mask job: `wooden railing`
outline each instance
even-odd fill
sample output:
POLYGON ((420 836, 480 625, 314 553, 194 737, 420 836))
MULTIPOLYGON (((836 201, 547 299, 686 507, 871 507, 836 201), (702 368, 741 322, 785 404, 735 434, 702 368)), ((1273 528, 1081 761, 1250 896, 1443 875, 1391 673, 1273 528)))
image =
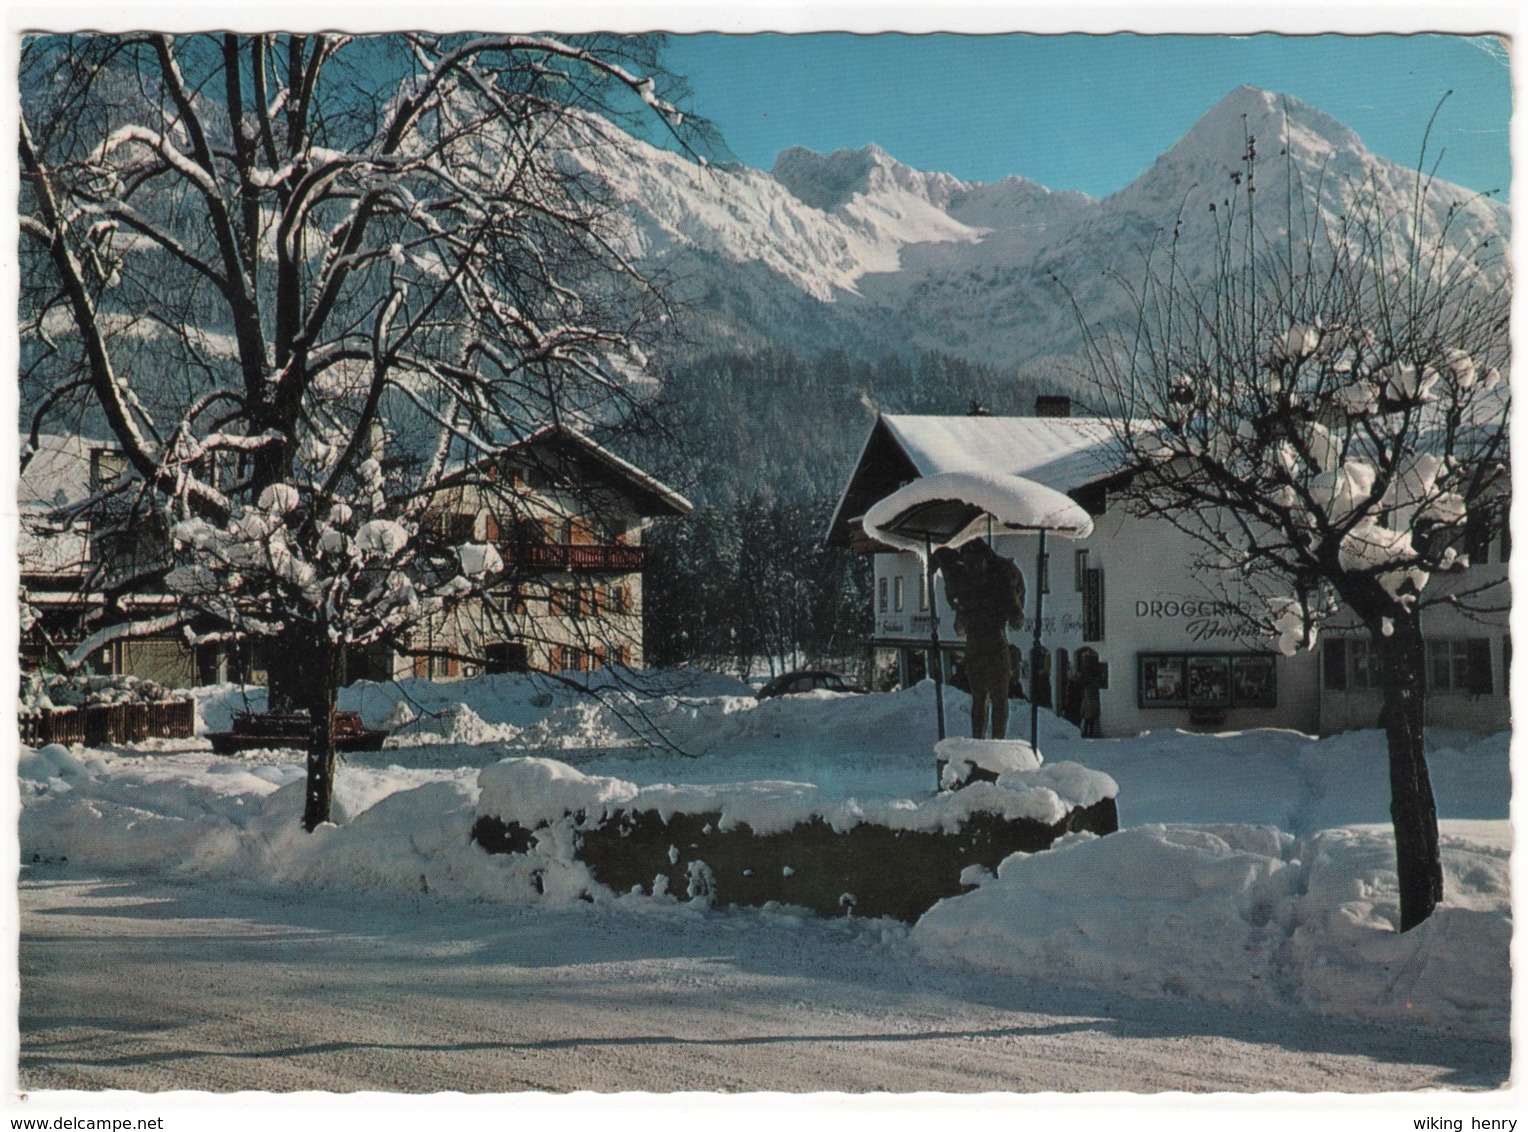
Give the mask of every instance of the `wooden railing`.
POLYGON ((510 544, 500 546, 506 565, 535 570, 560 571, 591 571, 636 572, 645 568, 645 548, 637 546, 560 544, 510 544))
POLYGON ((84 708, 47 709, 19 715, 20 742, 35 747, 51 743, 96 745, 130 743, 153 737, 164 738, 190 738, 195 734, 195 706, 191 700, 175 700, 152 703, 136 702, 101 705, 84 708))

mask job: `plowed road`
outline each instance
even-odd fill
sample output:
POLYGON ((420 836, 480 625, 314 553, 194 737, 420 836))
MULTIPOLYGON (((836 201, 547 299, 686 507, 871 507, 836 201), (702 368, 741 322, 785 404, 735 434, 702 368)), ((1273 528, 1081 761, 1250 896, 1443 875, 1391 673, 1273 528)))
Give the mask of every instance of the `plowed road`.
POLYGON ((23 1090, 67 1089, 478 1092, 541 1090, 943 1092, 1369 1091, 1499 1087, 1510 1071, 1507 1045, 1316 1021, 1294 1013, 1262 1016, 1186 1002, 1138 1001, 1098 991, 1070 992, 931 967, 910 951, 899 929, 753 912, 581 905, 560 909, 465 907, 422 894, 417 901, 366 900, 317 892, 273 896, 55 873, 24 877, 21 892, 20 1084, 23 1090))

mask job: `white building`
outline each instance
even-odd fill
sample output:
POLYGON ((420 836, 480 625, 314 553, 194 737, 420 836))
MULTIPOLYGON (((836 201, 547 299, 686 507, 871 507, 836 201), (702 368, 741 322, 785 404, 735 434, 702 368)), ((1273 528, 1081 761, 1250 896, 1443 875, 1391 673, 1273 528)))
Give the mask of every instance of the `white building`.
MULTIPOLYGON (((1352 617, 1337 616, 1323 629, 1318 648, 1287 657, 1246 631, 1236 592, 1193 568, 1203 546, 1162 520, 1136 518, 1109 496, 1108 424, 1092 417, 881 416, 873 427, 833 517, 827 541, 875 554, 873 644, 878 685, 907 684, 927 674, 935 613, 946 673, 959 685, 963 645, 938 577, 931 611, 920 557, 888 548, 865 535, 861 521, 870 506, 913 479, 945 472, 999 472, 1019 475, 1069 494, 1094 516, 1093 534, 1076 542, 1049 538, 1042 634, 1044 658, 1041 704, 1076 718, 1078 654, 1090 649, 1101 664, 1100 734, 1129 735, 1146 729, 1284 727, 1317 734, 1376 725, 1381 701, 1365 633, 1352 617)), ((1431 608, 1423 618, 1428 650, 1428 724, 1494 733, 1510 726, 1507 674, 1511 652, 1505 613, 1486 625, 1445 608, 1431 608)), ((1474 541, 1468 584, 1506 575, 1508 532, 1482 529, 1474 541)), ((1027 612, 1033 612, 1038 536, 997 533, 993 547, 1019 564, 1029 589, 1027 612)), ((1016 694, 1027 694, 1032 623, 1010 631, 1016 694)), ((1430 586, 1462 585, 1460 578, 1434 577, 1430 586)))

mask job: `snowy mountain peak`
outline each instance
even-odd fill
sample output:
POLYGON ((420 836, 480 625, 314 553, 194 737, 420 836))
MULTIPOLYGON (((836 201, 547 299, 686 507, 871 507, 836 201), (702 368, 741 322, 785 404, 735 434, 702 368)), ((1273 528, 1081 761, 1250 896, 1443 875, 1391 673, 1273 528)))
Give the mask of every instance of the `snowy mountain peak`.
POLYGON ((858 149, 843 149, 824 155, 799 146, 784 150, 777 157, 772 170, 773 178, 799 200, 810 207, 829 212, 847 205, 855 196, 901 191, 941 209, 947 205, 953 195, 967 186, 949 174, 924 172, 900 163, 879 146, 874 143, 858 149))
POLYGON ((1325 113, 1293 97, 1244 85, 1233 90, 1199 119, 1186 135, 1161 158, 1164 162, 1211 159, 1219 162, 1238 161, 1247 149, 1248 138, 1254 140, 1261 158, 1283 157, 1283 149, 1298 162, 1326 160, 1335 154, 1368 155, 1368 151, 1356 133, 1325 113))

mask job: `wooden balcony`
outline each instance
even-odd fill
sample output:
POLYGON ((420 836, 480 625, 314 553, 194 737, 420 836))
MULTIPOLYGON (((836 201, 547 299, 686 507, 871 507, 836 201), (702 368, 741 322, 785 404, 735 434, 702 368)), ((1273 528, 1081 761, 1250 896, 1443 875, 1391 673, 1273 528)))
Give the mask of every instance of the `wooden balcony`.
POLYGON ((500 549, 507 567, 550 572, 637 572, 645 569, 645 548, 638 546, 525 543, 501 545, 500 549))

